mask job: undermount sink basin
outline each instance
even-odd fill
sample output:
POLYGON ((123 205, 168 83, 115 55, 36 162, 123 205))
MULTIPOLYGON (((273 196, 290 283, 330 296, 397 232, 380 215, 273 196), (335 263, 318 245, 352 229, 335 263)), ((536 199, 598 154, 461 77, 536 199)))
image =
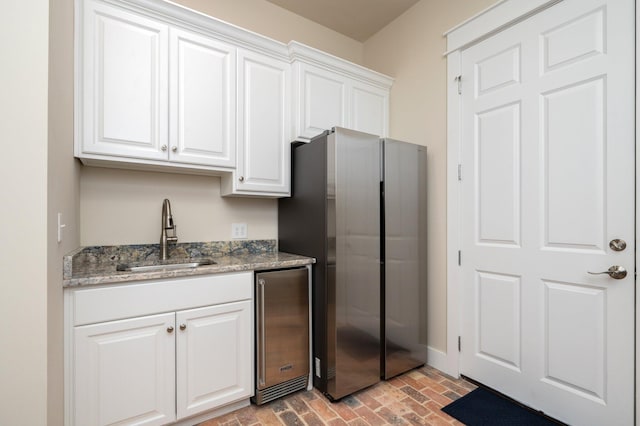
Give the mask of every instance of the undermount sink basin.
POLYGON ((181 263, 165 263, 148 265, 132 264, 120 264, 116 267, 117 271, 138 272, 150 272, 164 270, 169 270, 190 269, 208 265, 213 265, 217 263, 210 259, 202 259, 200 260, 183 262, 181 263))

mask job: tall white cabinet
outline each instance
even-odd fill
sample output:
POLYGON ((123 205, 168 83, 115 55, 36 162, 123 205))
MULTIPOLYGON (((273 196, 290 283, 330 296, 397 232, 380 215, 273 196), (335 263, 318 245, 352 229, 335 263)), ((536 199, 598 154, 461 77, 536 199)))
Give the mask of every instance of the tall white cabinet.
POLYGON ((383 136, 388 136, 389 91, 392 83, 391 78, 293 41, 286 45, 163 0, 76 0, 76 53, 75 154, 84 164, 133 169, 217 175, 221 176, 221 194, 227 196, 285 197, 290 194, 290 144, 292 140, 305 141, 337 125, 383 136))

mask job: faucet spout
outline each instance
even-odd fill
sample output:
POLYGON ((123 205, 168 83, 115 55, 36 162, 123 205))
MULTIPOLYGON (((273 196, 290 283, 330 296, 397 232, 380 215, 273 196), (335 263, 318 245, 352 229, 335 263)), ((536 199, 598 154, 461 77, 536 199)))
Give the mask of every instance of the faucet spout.
POLYGON ((161 226, 160 249, 159 256, 160 260, 165 260, 169 257, 168 252, 168 244, 172 243, 173 244, 177 243, 178 239, 176 233, 176 226, 173 220, 169 198, 164 200, 162 208, 161 226), (168 235, 167 231, 171 231, 173 235, 168 235))

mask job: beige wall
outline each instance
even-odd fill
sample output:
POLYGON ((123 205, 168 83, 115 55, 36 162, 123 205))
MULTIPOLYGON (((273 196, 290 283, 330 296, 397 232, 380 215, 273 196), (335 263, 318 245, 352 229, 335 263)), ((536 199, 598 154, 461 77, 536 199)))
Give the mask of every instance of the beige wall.
MULTIPOLYGON (((81 167, 81 245, 96 245, 147 243, 155 243, 159 238, 159 224, 162 200, 166 197, 170 199, 178 228, 179 241, 229 240, 231 236, 231 223, 244 222, 248 224, 248 239, 277 239, 277 200, 237 198, 220 198, 219 193, 219 178, 148 172, 128 172, 122 170, 81 167)), ((177 0, 183 5, 285 43, 293 39, 357 63, 362 61, 362 44, 263 0, 177 0)))
POLYGON ((63 422, 63 398, 64 394, 63 371, 63 302, 62 279, 62 259, 64 255, 78 247, 80 242, 79 209, 79 180, 80 166, 73 157, 73 64, 73 32, 74 0, 50 0, 49 27, 49 93, 48 160, 47 243, 48 257, 47 314, 48 336, 47 342, 48 368, 47 397, 48 401, 47 426, 61 426, 63 422), (57 212, 62 213, 62 221, 66 226, 63 231, 61 244, 57 242, 57 212))
POLYGON ((362 44, 354 40, 266 1, 261 0, 174 0, 174 2, 263 35, 284 43, 294 40, 356 63, 362 64, 362 44))
POLYGON ((220 196, 220 178, 216 177, 110 169, 95 167, 85 167, 82 172, 81 189, 81 224, 83 245, 94 245, 158 243, 160 236, 160 221, 163 198, 170 198, 174 220, 177 226, 177 234, 180 242, 231 240, 231 223, 248 223, 248 239, 277 239, 277 202, 271 199, 249 198, 229 198, 220 196))
POLYGON ((428 341, 430 347, 446 353, 446 139, 446 60, 442 55, 446 50, 446 41, 442 33, 494 3, 495 0, 422 0, 366 42, 364 46, 364 65, 396 78, 391 92, 390 123, 390 136, 397 139, 410 141, 428 146, 428 201, 430 205, 428 221, 429 242, 428 249, 429 286, 428 319, 428 341))
POLYGON ((2 147, 2 166, 0 172, 1 225, 0 268, 2 272, 0 304, 0 419, 1 425, 46 425, 47 419, 47 161, 48 11, 48 0, 3 2, 0 18, 0 54, 3 59, 0 68, 2 91, 0 98, 0 135, 2 147))

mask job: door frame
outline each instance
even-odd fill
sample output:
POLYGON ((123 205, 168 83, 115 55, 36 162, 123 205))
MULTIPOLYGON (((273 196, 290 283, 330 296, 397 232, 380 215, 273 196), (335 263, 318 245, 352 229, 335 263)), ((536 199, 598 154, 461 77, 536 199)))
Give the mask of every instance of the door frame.
MULTIPOLYGON (((491 6, 444 33, 447 40, 447 50, 444 54, 447 60, 447 320, 447 343, 446 352, 438 351, 430 348, 428 364, 456 378, 460 376, 458 341, 461 323, 461 269, 458 264, 461 244, 461 235, 459 231, 461 222, 461 212, 459 176, 465 172, 459 169, 461 154, 461 125, 462 105, 458 87, 458 77, 461 73, 462 52, 467 48, 564 0, 500 0, 491 6)), ((636 147, 637 137, 640 132, 640 97, 638 90, 640 83, 640 59, 638 53, 640 42, 640 13, 638 5, 639 0, 635 0, 635 13, 636 23, 635 38, 636 42, 635 55, 636 70, 635 75, 636 89, 635 110, 636 147)), ((636 365, 640 365, 640 318, 636 314, 635 325, 635 346, 636 350, 634 370, 636 365)), ((635 374, 635 406, 640 407, 640 384, 639 375, 635 374)), ((636 200, 640 199, 640 175, 636 172, 636 200)), ((640 303, 640 292, 635 292, 635 311, 639 313, 640 303)), ((636 207, 635 216, 635 224, 640 223, 640 212, 636 207)), ((635 410, 636 424, 640 424, 640 410, 635 410)), ((636 149, 636 170, 640 160, 640 150, 636 149)), ((636 266, 640 261, 640 249, 635 256, 636 266)), ((640 234, 636 225, 635 237, 638 242, 640 234)))

